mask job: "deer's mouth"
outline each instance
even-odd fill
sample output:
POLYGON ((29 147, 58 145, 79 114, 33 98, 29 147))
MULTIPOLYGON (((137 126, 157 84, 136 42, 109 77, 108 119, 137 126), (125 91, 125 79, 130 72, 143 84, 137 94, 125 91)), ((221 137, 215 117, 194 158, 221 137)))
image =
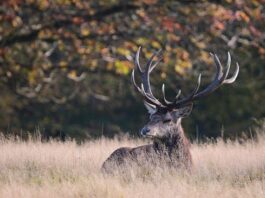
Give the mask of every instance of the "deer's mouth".
POLYGON ((159 140, 164 138, 164 137, 156 135, 148 134, 147 134, 142 137, 147 138, 154 140, 159 140))
POLYGON ((153 138, 156 137, 150 134, 144 134, 146 135, 141 135, 145 138, 153 138))

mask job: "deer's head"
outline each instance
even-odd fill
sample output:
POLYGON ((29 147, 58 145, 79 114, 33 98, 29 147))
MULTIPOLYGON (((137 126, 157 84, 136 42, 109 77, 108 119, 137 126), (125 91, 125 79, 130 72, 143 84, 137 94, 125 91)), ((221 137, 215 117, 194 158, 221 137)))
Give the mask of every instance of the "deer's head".
POLYGON ((135 66, 136 71, 140 74, 141 80, 141 86, 138 86, 135 79, 135 70, 132 71, 132 82, 137 91, 143 96, 144 103, 150 115, 150 120, 141 130, 141 135, 148 137, 157 138, 162 138, 171 135, 170 133, 174 133, 177 131, 171 130, 167 130, 173 126, 180 127, 181 122, 181 118, 188 116, 192 110, 193 102, 213 92, 223 84, 228 84, 233 83, 236 79, 238 75, 239 71, 239 66, 237 62, 236 66, 236 70, 231 78, 227 78, 228 76, 231 63, 231 58, 228 52, 228 56, 227 65, 225 70, 223 73, 223 68, 217 55, 215 54, 211 54, 214 60, 216 67, 217 71, 214 79, 207 87, 200 91, 199 90, 201 79, 201 73, 198 78, 197 85, 190 95, 186 97, 181 97, 181 93, 180 89, 176 96, 174 101, 168 101, 165 96, 165 88, 164 83, 162 87, 163 100, 159 101, 153 94, 151 90, 150 81, 149 75, 155 67, 162 59, 160 52, 154 53, 148 61, 147 61, 145 69, 143 70, 139 62, 139 57, 141 50, 141 46, 137 52, 135 58, 135 66), (155 57, 157 57, 157 61, 153 61, 155 57))

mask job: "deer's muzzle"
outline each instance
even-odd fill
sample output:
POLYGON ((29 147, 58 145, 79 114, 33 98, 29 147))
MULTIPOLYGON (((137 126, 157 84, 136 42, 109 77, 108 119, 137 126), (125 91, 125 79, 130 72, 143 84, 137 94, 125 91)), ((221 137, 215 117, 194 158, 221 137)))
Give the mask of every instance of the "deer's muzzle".
POLYGON ((147 136, 150 134, 148 134, 150 131, 151 130, 147 127, 145 127, 141 129, 140 134, 143 136, 147 136))

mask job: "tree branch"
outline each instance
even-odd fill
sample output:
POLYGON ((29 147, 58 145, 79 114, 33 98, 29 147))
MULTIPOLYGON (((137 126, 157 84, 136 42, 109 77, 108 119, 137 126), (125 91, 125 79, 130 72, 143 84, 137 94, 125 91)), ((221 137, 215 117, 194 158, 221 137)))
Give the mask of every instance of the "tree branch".
MULTIPOLYGON (((13 44, 19 42, 26 42, 31 41, 37 38, 39 32, 44 29, 47 28, 59 28, 70 25, 73 23, 72 18, 68 19, 70 18, 65 17, 43 25, 37 28, 31 29, 31 31, 23 34, 14 35, 13 33, 0 40, 0 47, 5 47, 13 44)), ((122 12, 134 10, 139 9, 140 7, 136 5, 130 4, 124 4, 120 5, 116 5, 99 11, 92 15, 83 15, 77 14, 70 17, 81 17, 86 21, 96 20, 100 20, 104 17, 122 12)))

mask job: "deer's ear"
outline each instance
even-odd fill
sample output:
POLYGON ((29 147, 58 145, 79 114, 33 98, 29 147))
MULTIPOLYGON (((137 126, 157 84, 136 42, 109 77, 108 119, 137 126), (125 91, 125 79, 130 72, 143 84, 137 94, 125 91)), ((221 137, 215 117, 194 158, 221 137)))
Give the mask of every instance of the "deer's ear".
POLYGON ((146 108, 147 109, 149 114, 151 115, 157 112, 157 108, 153 105, 145 101, 144 100, 144 104, 146 108))
POLYGON ((189 116, 192 110, 193 106, 192 102, 191 104, 189 104, 174 111, 173 112, 175 118, 185 117, 189 116))

